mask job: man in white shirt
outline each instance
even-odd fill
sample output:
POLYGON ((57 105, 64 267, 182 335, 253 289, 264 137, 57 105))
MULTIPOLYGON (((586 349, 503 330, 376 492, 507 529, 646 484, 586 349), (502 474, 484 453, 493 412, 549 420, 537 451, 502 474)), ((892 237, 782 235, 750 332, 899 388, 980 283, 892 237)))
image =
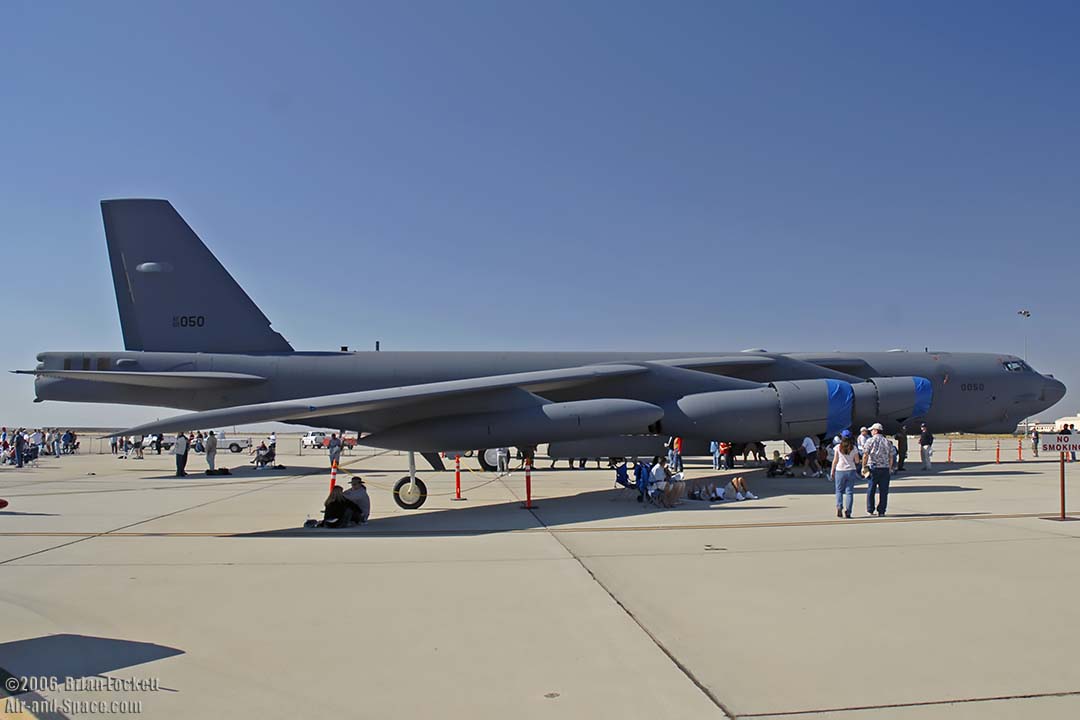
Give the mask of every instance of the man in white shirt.
POLYGON ((215 465, 218 440, 214 431, 210 430, 207 436, 204 444, 206 461, 209 469, 212 473, 216 470, 215 465))
POLYGON ((895 464, 894 448, 883 433, 883 426, 879 423, 875 423, 871 426, 872 438, 866 442, 862 460, 862 467, 864 471, 870 471, 867 480, 867 513, 872 516, 876 510, 878 516, 885 516, 887 508, 891 471, 895 464), (875 492, 878 496, 875 508, 875 492))
POLYGON ((861 456, 865 451, 865 446, 870 437, 869 429, 865 426, 860 428, 860 433, 856 440, 856 446, 861 456))
MULTIPOLYGON (((823 477, 817 461, 817 452, 818 448, 814 439, 810 436, 806 436, 802 443, 803 452, 806 458, 807 467, 814 477, 823 477)), ((802 476, 807 476, 808 472, 804 471, 802 476)))
POLYGON ((362 523, 367 521, 370 514, 370 500, 365 486, 361 478, 357 476, 353 476, 350 480, 350 489, 343 492, 344 496, 356 505, 360 510, 360 522, 362 523))
POLYGON ((331 437, 328 443, 329 458, 330 466, 333 467, 335 463, 339 463, 342 447, 341 442, 336 433, 332 433, 331 437))
POLYGON ((188 439, 186 435, 181 432, 177 436, 173 446, 172 451, 176 458, 176 477, 182 477, 186 476, 185 468, 186 466, 188 446, 188 439))

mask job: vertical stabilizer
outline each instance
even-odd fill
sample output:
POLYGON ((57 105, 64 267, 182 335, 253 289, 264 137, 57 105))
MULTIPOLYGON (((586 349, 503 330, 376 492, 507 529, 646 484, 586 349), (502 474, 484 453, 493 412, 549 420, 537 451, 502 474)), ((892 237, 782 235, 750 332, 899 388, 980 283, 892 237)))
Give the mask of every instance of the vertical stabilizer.
POLYGON ((125 346, 127 350, 174 352, 256 353, 288 352, 293 349, 284 338, 270 327, 270 322, 172 206, 165 200, 143 199, 102 200, 102 214, 125 346))

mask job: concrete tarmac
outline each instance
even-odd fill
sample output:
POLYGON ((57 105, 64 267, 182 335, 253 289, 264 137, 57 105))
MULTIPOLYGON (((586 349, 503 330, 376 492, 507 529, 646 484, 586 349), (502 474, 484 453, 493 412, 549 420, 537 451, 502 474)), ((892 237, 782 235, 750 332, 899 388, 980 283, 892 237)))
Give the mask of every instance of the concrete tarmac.
MULTIPOLYGON (((767 479, 759 467, 714 473, 707 462, 688 465, 690 477, 743 474, 760 500, 710 504, 688 500, 671 511, 643 505, 613 486, 611 470, 550 470, 543 459, 532 477, 536 510, 521 510, 525 482, 519 471, 500 478, 463 459, 464 502, 452 502, 454 473, 419 472, 433 495, 419 512, 397 509, 389 490, 408 466, 404 455, 363 451, 345 458, 343 474, 360 473, 369 485, 374 513, 368 525, 348 530, 303 530, 304 518, 318 515, 329 484, 323 455, 281 453, 285 469, 255 472, 244 455, 219 454, 219 464, 238 468, 232 477, 172 476, 173 457, 148 455, 143 462, 93 454, 44 460, 34 469, 0 468, 0 566, 0 677, 29 691, 10 695, 33 711, 14 716, 55 718, 124 713, 156 718, 339 716, 393 718, 801 718, 1074 718, 1080 716, 1080 575, 1080 523, 1046 520, 1058 511, 1058 464, 1052 459, 1017 461, 1014 440, 997 466, 992 441, 957 448, 952 462, 922 473, 915 462, 893 481, 887 517, 867 517, 860 483, 853 519, 837 519, 830 481, 806 477, 767 479), (92 710, 87 702, 128 703, 92 710)), ((202 472, 202 456, 192 455, 188 470, 202 472)), ((5 698, 0 711, 13 714, 21 708, 5 698)))

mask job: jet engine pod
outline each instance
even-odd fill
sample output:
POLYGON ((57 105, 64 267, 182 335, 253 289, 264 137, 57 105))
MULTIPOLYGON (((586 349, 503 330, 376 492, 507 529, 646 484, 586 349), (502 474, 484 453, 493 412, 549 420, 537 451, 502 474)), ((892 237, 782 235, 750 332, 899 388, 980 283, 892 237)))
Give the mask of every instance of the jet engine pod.
POLYGON ((933 385, 928 379, 916 376, 870 378, 867 382, 853 385, 855 395, 853 420, 856 425, 868 425, 874 422, 880 422, 886 426, 895 427, 909 420, 925 416, 931 407, 933 396, 933 385))
POLYGON ((391 449, 429 451, 450 447, 492 447, 533 445, 553 441, 626 434, 647 433, 649 426, 659 421, 664 415, 660 407, 646 402, 624 399, 594 399, 540 405, 508 411, 447 416, 400 425, 365 437, 364 444, 391 449))
POLYGON ((665 433, 715 438, 736 443, 770 439, 782 439, 837 432, 850 426, 854 394, 850 383, 832 379, 811 379, 811 380, 775 382, 756 389, 716 391, 685 396, 665 408, 663 427, 665 433))

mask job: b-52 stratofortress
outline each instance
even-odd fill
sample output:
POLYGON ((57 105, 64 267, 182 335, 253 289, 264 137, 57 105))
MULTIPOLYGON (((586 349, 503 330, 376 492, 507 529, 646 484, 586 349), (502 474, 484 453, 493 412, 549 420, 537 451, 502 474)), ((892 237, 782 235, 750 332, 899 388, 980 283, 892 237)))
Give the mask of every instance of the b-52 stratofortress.
POLYGON ((881 421, 888 433, 924 419, 937 431, 1012 432, 1020 420, 1046 409, 1063 397, 1066 386, 1011 354, 894 351, 813 353, 725 352, 295 352, 168 201, 150 199, 120 199, 101 202, 107 247, 126 350, 39 353, 35 375, 36 400, 132 404, 194 411, 122 431, 134 435, 273 421, 355 431, 368 446, 409 451, 411 474, 398 482, 393 496, 401 507, 420 508, 428 492, 415 472, 414 453, 419 452, 440 470, 439 451, 572 442, 582 457, 607 457, 629 437, 678 435, 692 441, 724 440, 734 443, 776 439, 796 442, 808 434, 824 438, 847 428, 881 421))

